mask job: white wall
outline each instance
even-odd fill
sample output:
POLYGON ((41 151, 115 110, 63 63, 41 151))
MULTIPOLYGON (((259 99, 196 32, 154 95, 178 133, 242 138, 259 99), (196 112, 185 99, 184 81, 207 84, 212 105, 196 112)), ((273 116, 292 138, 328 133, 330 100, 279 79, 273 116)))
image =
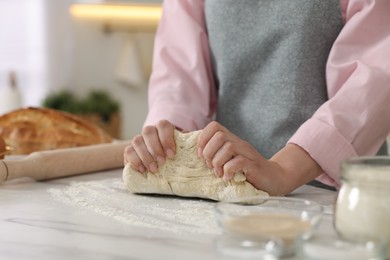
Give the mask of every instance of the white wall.
POLYGON ((147 112, 147 80, 151 68, 154 33, 137 33, 121 32, 105 33, 100 22, 85 21, 76 19, 70 16, 69 7, 73 1, 69 0, 0 0, 0 89, 7 86, 7 75, 10 70, 16 70, 20 87, 23 94, 23 105, 39 106, 44 98, 52 91, 65 88, 74 91, 75 95, 84 96, 92 89, 103 89, 108 90, 114 99, 118 100, 121 106, 122 128, 121 138, 129 139, 140 132, 147 112), (120 61, 126 65, 122 71, 129 70, 129 76, 136 77, 139 70, 143 73, 146 79, 144 83, 135 88, 119 82, 116 74, 120 61), (138 46, 141 69, 133 59, 134 55, 128 55, 129 63, 123 56, 130 35, 138 46))
MULTIPOLYGON (((147 79, 151 69, 154 33, 139 33, 119 32, 105 33, 100 23, 80 20, 74 20, 74 56, 72 68, 74 73, 72 79, 69 83, 68 87, 73 90, 81 96, 86 95, 86 93, 95 88, 103 88, 108 90, 114 99, 119 101, 121 105, 122 129, 122 138, 129 139, 140 132, 147 113, 147 79), (141 70, 144 74, 146 81, 140 86, 136 86, 132 87, 119 82, 116 73, 121 60, 123 62, 124 51, 129 37, 133 37, 135 44, 138 44, 141 70)), ((132 66, 131 60, 128 65, 128 72, 131 76, 132 71, 137 71, 140 69, 132 66)), ((131 59, 136 57, 127 57, 131 59)))
POLYGON ((74 71, 73 72, 74 46, 75 38, 72 18, 69 14, 69 8, 73 0, 58 0, 54 1, 50 0, 44 0, 44 6, 45 10, 44 17, 45 21, 44 26, 46 34, 45 34, 44 39, 46 43, 45 54, 47 57, 48 68, 47 66, 49 87, 47 93, 54 89, 60 88, 67 85, 72 79, 74 71))
MULTIPOLYGON (((141 132, 143 123, 147 113, 147 83, 152 65, 152 61, 154 33, 150 32, 133 32, 115 31, 111 33, 104 32, 102 24, 97 22, 73 19, 74 46, 73 61, 72 69, 73 73, 72 80, 70 80, 68 87, 77 93, 82 96, 94 88, 104 88, 108 90, 113 97, 120 102, 121 108, 122 129, 121 134, 121 139, 129 139, 141 132), (123 72, 128 71, 128 77, 135 80, 139 79, 139 72, 144 79, 144 83, 131 86, 120 81, 118 77, 118 71, 123 72), (137 53, 129 52, 129 37, 136 48, 137 53), (125 59, 129 59, 127 63, 125 59)), ((161 3, 163 0, 122 0, 121 2, 130 2, 161 3)))
POLYGON ((12 70, 16 72, 19 86, 23 94, 23 105, 37 105, 44 96, 49 85, 47 68, 48 64, 46 52, 47 43, 45 39, 46 32, 45 21, 45 0, 32 0, 28 1, 24 0, 0 0, 0 90, 8 86, 8 73, 12 70))

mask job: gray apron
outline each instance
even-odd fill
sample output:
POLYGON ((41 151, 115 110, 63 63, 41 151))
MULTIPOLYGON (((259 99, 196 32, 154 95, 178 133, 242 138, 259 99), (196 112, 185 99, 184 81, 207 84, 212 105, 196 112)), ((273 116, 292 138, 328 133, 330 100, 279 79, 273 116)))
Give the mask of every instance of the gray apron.
POLYGON ((206 22, 218 92, 217 120, 231 131, 250 143, 265 157, 269 158, 282 148, 299 127, 328 99, 325 78, 325 67, 330 50, 343 25, 340 8, 339 0, 205 0, 206 22))

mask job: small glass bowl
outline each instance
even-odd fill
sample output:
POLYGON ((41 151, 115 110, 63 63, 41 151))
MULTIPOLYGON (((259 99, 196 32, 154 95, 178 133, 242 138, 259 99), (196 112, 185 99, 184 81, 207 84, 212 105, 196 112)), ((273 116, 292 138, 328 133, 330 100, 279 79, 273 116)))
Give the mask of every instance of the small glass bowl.
POLYGON ((246 197, 238 200, 227 202, 219 202, 215 205, 216 219, 224 234, 242 239, 254 240, 268 238, 275 238, 280 239, 283 243, 282 257, 290 256, 294 254, 294 240, 298 237, 302 237, 306 238, 310 237, 318 226, 321 220, 323 212, 323 207, 318 203, 303 199, 284 197, 246 197))
POLYGON ((246 260, 262 260, 260 259, 269 260, 278 260, 282 253, 282 247, 283 245, 281 240, 276 238, 265 238, 249 239, 242 238, 226 235, 219 235, 214 241, 214 248, 217 254, 221 259, 226 260, 230 259, 235 260, 245 259, 246 260))

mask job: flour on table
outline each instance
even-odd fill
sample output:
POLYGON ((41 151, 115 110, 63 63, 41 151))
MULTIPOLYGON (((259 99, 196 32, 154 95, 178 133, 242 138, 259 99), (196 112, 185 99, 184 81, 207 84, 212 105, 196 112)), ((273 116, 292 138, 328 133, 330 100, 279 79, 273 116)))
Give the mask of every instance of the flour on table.
POLYGON ((168 160, 160 167, 158 172, 153 174, 148 172, 143 174, 136 171, 127 163, 123 171, 123 179, 129 191, 136 193, 163 194, 168 195, 174 195, 186 197, 197 197, 210 199, 218 201, 225 201, 237 199, 241 197, 256 196, 269 196, 266 192, 257 189, 247 181, 243 173, 239 172, 235 174, 233 180, 227 181, 215 176, 212 170, 207 167, 206 163, 197 156, 197 139, 201 131, 197 131, 186 133, 175 131, 176 155, 173 160, 168 160))
POLYGON ((216 223, 213 210, 214 202, 196 199, 191 199, 174 197, 150 196, 142 196, 129 193, 124 186, 123 181, 119 178, 112 178, 99 181, 77 182, 72 183, 68 186, 61 188, 51 188, 48 191, 55 200, 68 204, 75 207, 91 210, 98 214, 108 217, 126 224, 141 227, 163 230, 176 233, 219 234, 219 229, 216 223))

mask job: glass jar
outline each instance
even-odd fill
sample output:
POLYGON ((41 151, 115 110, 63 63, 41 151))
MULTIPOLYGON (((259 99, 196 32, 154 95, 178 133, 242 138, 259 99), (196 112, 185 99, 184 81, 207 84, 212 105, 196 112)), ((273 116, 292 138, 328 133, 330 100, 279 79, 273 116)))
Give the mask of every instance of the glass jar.
POLYGON ((390 259, 390 157, 378 156, 376 157, 358 157, 347 160, 341 163, 341 186, 336 202, 334 224, 337 231, 342 237, 351 240, 360 241, 366 239, 380 239, 387 244, 387 254, 390 259))

